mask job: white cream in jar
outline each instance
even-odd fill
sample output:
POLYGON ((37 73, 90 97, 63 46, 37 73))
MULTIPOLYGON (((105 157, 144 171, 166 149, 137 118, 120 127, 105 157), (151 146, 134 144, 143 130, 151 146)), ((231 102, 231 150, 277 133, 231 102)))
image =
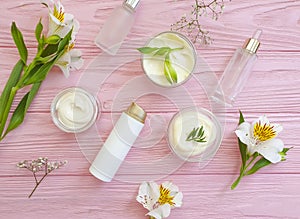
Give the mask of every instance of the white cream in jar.
POLYGON ((62 130, 68 132, 80 132, 84 131, 90 127, 95 121, 97 117, 98 113, 98 107, 97 102, 93 96, 86 91, 80 88, 69 88, 64 90, 57 95, 53 101, 51 108, 51 112, 54 123, 62 130))
POLYGON ((172 119, 169 125, 168 132, 168 139, 170 146, 172 150, 176 154, 181 158, 185 160, 194 161, 198 161, 201 159, 205 159, 207 158, 202 156, 211 156, 216 150, 219 146, 221 141, 221 129, 220 124, 213 115, 209 111, 202 109, 192 108, 188 108, 176 114, 172 119), (198 128, 203 127, 205 139, 205 142, 187 141, 188 136, 194 128, 198 128))
POLYGON ((172 49, 177 48, 183 48, 170 52, 170 62, 177 74, 177 83, 171 84, 167 79, 164 73, 164 57, 160 56, 153 56, 153 54, 144 54, 142 59, 142 63, 143 69, 146 74, 154 83, 164 87, 170 87, 178 85, 188 80, 195 67, 197 58, 195 49, 192 43, 183 35, 179 33, 169 31, 171 32, 163 32, 151 39, 145 47, 158 47, 156 48, 168 47, 172 49))

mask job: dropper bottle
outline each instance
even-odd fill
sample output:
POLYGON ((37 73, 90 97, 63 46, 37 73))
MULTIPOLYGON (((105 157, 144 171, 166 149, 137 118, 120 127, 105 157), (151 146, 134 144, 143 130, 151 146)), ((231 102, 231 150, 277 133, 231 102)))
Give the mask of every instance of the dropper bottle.
POLYGON ((256 53, 260 45, 259 38, 263 30, 258 29, 251 38, 247 39, 243 47, 236 50, 233 56, 227 66, 212 96, 212 98, 223 103, 228 106, 232 106, 237 96, 242 90, 245 85, 253 67, 257 59, 256 53))
POLYGON ((95 40, 96 45, 103 50, 109 54, 115 55, 119 49, 123 41, 129 32, 134 23, 135 17, 135 11, 138 4, 140 0, 124 0, 123 4, 115 8, 104 24, 100 31, 95 40))

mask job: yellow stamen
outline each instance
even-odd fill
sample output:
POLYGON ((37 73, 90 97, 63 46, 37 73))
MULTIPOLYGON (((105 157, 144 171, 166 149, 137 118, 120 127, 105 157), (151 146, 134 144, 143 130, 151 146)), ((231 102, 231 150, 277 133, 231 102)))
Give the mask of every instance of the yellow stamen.
POLYGON ((169 189, 165 188, 161 185, 160 186, 160 196, 158 201, 160 204, 161 205, 168 203, 169 204, 172 206, 174 205, 173 199, 174 197, 170 195, 171 191, 169 189))
POLYGON ((58 10, 55 5, 54 8, 53 15, 61 22, 65 21, 64 20, 65 14, 62 9, 61 7, 59 10, 58 10))
POLYGON ((274 126, 272 126, 269 124, 267 124, 261 125, 261 122, 259 120, 254 126, 254 132, 253 130, 254 137, 260 141, 266 141, 271 139, 275 137, 276 135, 276 131, 274 130, 274 126))
POLYGON ((68 47, 68 51, 69 51, 73 49, 75 45, 75 43, 71 43, 68 47))

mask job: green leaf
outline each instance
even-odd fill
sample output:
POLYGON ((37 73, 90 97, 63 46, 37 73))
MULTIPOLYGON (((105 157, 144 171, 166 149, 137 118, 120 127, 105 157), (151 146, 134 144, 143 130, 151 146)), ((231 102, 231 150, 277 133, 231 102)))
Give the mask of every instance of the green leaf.
POLYGON ((73 30, 72 28, 65 37, 59 42, 57 51, 58 53, 62 51, 69 45, 71 38, 73 30))
POLYGON ((194 141, 199 143, 203 143, 206 142, 205 138, 206 138, 204 130, 204 128, 202 125, 201 127, 195 128, 193 128, 193 129, 190 133, 186 139, 186 141, 194 141))
POLYGON ((53 53, 55 54, 48 55, 50 56, 42 57, 36 57, 35 60, 37 64, 40 63, 44 64, 53 60, 56 58, 57 54, 53 53))
POLYGON ((58 44, 59 43, 61 39, 60 36, 56 35, 53 35, 45 39, 45 43, 52 45, 54 44, 58 44))
POLYGON ((49 71, 50 71, 54 64, 55 60, 52 61, 47 63, 46 63, 42 65, 41 66, 32 76, 27 78, 28 79, 24 81, 24 84, 27 85, 38 83, 43 81, 46 77, 49 71))
POLYGON ((160 48, 154 47, 140 47, 142 48, 138 48, 137 50, 142 53, 145 54, 150 54, 158 50, 160 48))
POLYGON ((41 19, 37 25, 36 24, 35 32, 35 36, 38 42, 39 42, 41 38, 41 34, 43 30, 43 26, 41 22, 41 19))
POLYGON ((45 49, 43 51, 41 55, 41 57, 46 57, 54 54, 57 53, 58 48, 58 44, 50 44, 52 45, 47 45, 45 49))
POLYGON ((16 22, 13 22, 11 28, 11 34, 18 50, 19 52, 20 57, 22 61, 23 61, 25 65, 27 61, 28 52, 24 42, 22 33, 20 31, 17 27, 15 23, 16 22))
POLYGON ((239 125, 244 122, 245 122, 243 115, 241 111, 239 111, 240 116, 239 119, 239 124, 238 122, 239 125))
POLYGON ((159 48, 159 49, 155 54, 154 52, 154 56, 158 55, 159 56, 167 55, 171 52, 171 48, 169 47, 163 47, 159 48))
POLYGON ((33 84, 30 91, 25 95, 19 103, 14 112, 10 120, 10 122, 5 133, 3 137, 5 137, 8 133, 16 128, 23 123, 24 119, 28 109, 37 93, 41 85, 41 83, 35 83, 37 84, 33 84))
POLYGON ((177 83, 177 74, 175 70, 171 64, 169 56, 169 54, 165 57, 164 68, 164 73, 167 79, 170 83, 170 84, 177 83))
POLYGON ((7 103, 11 92, 12 88, 15 87, 19 80, 24 67, 24 62, 21 60, 19 60, 14 67, 6 84, 0 98, 0 123, 1 123, 3 118, 3 114, 5 110, 5 107, 7 107, 7 103))
POLYGON ((286 157, 287 153, 291 148, 285 148, 281 151, 283 152, 278 153, 281 155, 281 161, 286 161, 286 157))
MULTIPOLYGON (((241 156, 242 162, 242 168, 244 168, 249 157, 248 158, 247 149, 247 145, 241 142, 239 138, 238 140, 238 143, 241 156)), ((239 111, 240 115, 239 120, 239 125, 244 122, 245 122, 243 115, 241 111, 239 111)))
POLYGON ((251 168, 251 169, 247 171, 244 175, 249 175, 253 174, 259 170, 260 169, 271 164, 271 162, 263 157, 257 161, 251 168))

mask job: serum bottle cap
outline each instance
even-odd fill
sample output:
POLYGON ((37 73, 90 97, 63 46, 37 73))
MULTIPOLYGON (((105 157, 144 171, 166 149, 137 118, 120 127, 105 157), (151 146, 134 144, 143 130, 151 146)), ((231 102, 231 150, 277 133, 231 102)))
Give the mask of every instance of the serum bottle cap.
POLYGON ((134 10, 137 6, 140 0, 125 0, 124 2, 124 6, 125 5, 129 7, 134 10))
POLYGON ((134 102, 131 103, 131 104, 125 112, 130 116, 142 123, 144 123, 147 115, 145 111, 137 104, 134 102))
POLYGON ((253 36, 247 40, 246 41, 243 47, 245 49, 250 53, 252 54, 256 53, 260 45, 259 38, 262 33, 262 30, 261 29, 257 29, 253 36))

